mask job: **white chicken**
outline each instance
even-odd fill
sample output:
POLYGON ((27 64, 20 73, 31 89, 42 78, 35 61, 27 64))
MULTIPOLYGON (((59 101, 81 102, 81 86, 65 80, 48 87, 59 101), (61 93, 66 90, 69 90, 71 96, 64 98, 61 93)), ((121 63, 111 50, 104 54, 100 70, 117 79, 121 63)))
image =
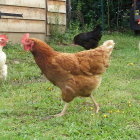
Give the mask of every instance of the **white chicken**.
POLYGON ((8 41, 8 39, 6 35, 0 35, 0 82, 4 80, 6 80, 7 75, 7 71, 6 58, 6 54, 2 51, 4 50, 2 50, 5 45, 6 47, 6 45, 8 41))

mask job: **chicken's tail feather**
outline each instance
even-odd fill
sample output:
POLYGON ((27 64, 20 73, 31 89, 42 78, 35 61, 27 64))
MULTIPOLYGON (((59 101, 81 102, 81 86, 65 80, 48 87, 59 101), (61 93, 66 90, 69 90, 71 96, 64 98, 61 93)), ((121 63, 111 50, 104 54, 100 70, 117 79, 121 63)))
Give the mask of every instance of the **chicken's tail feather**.
POLYGON ((115 44, 113 40, 108 40, 104 42, 102 46, 103 48, 109 51, 109 54, 111 54, 115 44))
POLYGON ((115 44, 113 40, 108 40, 103 43, 103 47, 110 48, 114 48, 114 47, 115 44))

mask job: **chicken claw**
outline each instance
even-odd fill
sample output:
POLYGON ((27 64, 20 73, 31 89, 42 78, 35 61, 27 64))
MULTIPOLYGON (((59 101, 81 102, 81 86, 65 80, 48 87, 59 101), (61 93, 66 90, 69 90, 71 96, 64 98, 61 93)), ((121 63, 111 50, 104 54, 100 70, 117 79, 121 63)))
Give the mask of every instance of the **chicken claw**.
POLYGON ((44 118, 43 119, 43 120, 47 120, 55 117, 60 117, 64 115, 65 115, 67 109, 69 105, 69 103, 65 103, 64 107, 61 113, 60 113, 53 115, 48 116, 44 118))
POLYGON ((69 105, 69 103, 65 103, 65 105, 61 113, 53 115, 51 116, 56 117, 60 117, 64 115, 65 115, 67 109, 69 105))

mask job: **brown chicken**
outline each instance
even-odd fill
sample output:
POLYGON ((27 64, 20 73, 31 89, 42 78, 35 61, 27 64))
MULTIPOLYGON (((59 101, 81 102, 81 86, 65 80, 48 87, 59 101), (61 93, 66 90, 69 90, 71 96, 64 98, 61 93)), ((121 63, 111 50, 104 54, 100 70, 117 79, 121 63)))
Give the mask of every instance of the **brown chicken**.
POLYGON ((22 45, 23 43, 25 51, 30 51, 33 55, 36 62, 39 67, 44 75, 46 76, 48 80, 61 89, 62 93, 62 100, 66 102, 64 107, 61 113, 54 115, 55 116, 62 116, 64 115, 69 104, 74 98, 79 96, 84 97, 91 97, 92 100, 96 108, 96 113, 98 113, 99 109, 99 107, 91 93, 100 86, 101 81, 102 79, 102 75, 106 70, 106 69, 109 65, 109 58, 112 52, 115 42, 114 44, 113 40, 109 40, 103 43, 103 45, 95 49, 84 51, 83 51, 76 53, 64 53, 58 52, 56 51, 44 42, 38 39, 33 38, 29 38, 29 34, 25 34, 22 39, 22 45))

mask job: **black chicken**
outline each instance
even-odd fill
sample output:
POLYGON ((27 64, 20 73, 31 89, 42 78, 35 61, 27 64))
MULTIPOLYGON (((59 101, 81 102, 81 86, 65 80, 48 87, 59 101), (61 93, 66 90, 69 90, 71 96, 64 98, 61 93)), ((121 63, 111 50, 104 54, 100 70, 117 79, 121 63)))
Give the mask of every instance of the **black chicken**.
POLYGON ((79 45, 83 47, 88 50, 89 49, 91 49, 92 47, 92 49, 97 47, 100 40, 102 36, 102 27, 99 25, 98 25, 92 30, 94 31, 83 33, 81 33, 75 36, 73 42, 74 40, 74 44, 79 45))

